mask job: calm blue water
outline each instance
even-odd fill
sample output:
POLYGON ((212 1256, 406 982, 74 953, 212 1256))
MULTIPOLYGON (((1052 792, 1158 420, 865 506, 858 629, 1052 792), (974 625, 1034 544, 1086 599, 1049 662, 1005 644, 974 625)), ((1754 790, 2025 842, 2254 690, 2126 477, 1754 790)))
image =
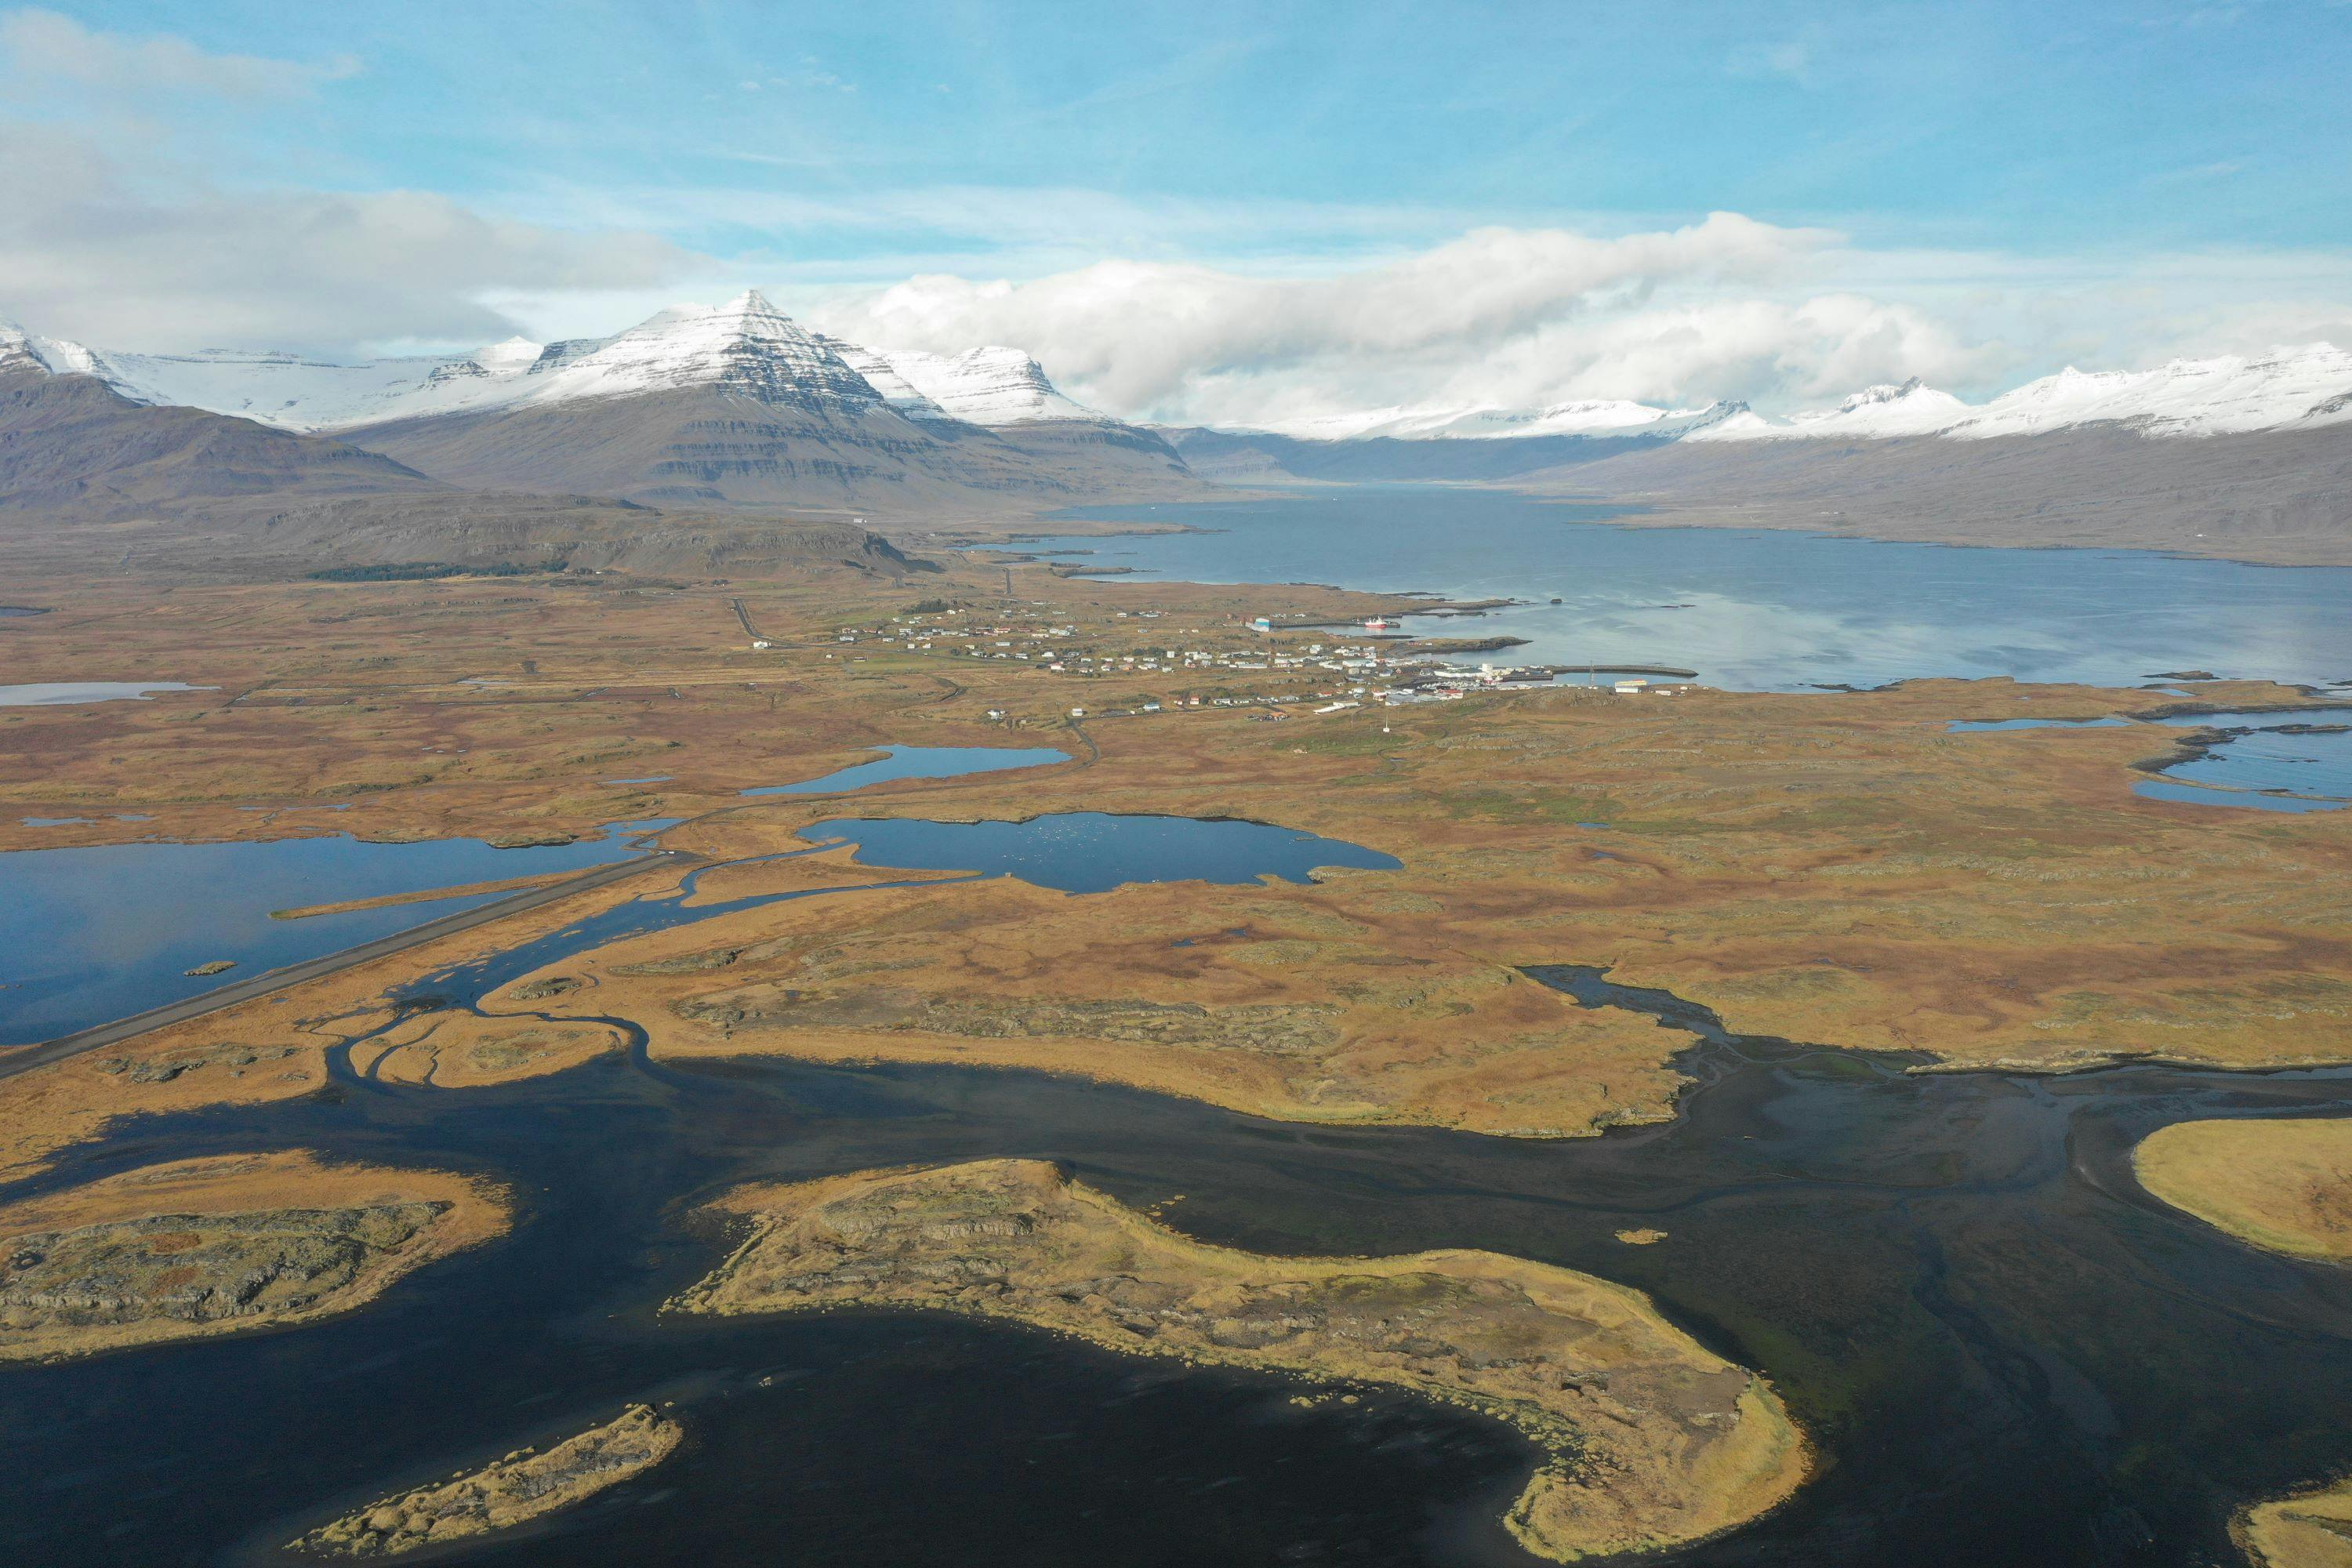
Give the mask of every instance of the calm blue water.
POLYGON ((1238 820, 1066 812, 1024 821, 933 822, 916 819, 841 819, 819 823, 801 830, 811 840, 846 839, 859 845, 854 858, 860 864, 903 868, 964 869, 990 875, 1002 874, 1073 893, 1101 892, 1126 883, 1195 880, 1245 886, 1268 874, 1303 884, 1318 866, 1396 870, 1402 862, 1378 851, 1282 826, 1238 820))
POLYGON ((2143 797, 2176 803, 2233 809, 2252 809, 2293 814, 2342 810, 2347 802, 2257 794, 2243 790, 2226 792, 2161 779, 2143 779, 2134 784, 2134 792, 2143 797))
POLYGON ((2091 720, 2056 719, 2014 719, 1993 721, 1951 721, 1946 728, 1952 732, 1984 732, 2011 731, 2046 729, 2074 729, 2122 727, 2131 721, 2121 718, 2107 717, 2091 720))
MULTIPOLYGON (((2198 784, 2231 786, 2240 790, 2280 789, 2336 803, 2352 802, 2352 710, 2336 709, 2289 714, 2254 712, 2182 717, 2168 720, 2166 723, 2242 731, 2205 754, 2166 770, 2168 777, 2198 784), (2339 726, 2305 733, 2292 732, 2288 726, 2339 726)), ((2273 799, 2267 803, 2271 809, 2326 809, 2273 799)))
MULTIPOLYGON (((2295 813, 2336 809, 2352 801, 2352 709, 2310 709, 2292 713, 2259 710, 2169 716, 2155 721, 2176 728, 2211 728, 2228 732, 2225 740, 2200 755, 2166 769, 2164 778, 2137 782, 2134 791, 2146 797, 2182 803, 2295 813), (2282 789, 2305 800, 2245 793, 2282 789), (2284 732, 2294 727, 2318 727, 2316 733, 2284 732)), ((2095 720, 2018 719, 1997 721, 1953 721, 1946 726, 1952 732, 2120 727, 2131 721, 2113 717, 2095 720)))
POLYGON ((29 1044, 127 1016, 267 970, 357 945, 497 897, 480 895, 289 921, 269 919, 276 910, 586 868, 635 852, 621 836, 551 847, 499 850, 474 838, 376 845, 340 835, 274 841, 204 844, 153 843, 19 851, 0 856, 0 1045, 29 1044), (182 971, 222 958, 238 965, 224 975, 188 977, 182 971))
MULTIPOLYGON (((1046 816, 1025 822, 944 823, 913 819, 837 819, 802 830, 815 847, 771 858, 780 859, 816 854, 845 838, 861 846, 854 857, 861 864, 941 871, 962 870, 974 877, 1006 875, 1073 893, 1099 893, 1127 883, 1192 879, 1245 885, 1268 873, 1303 883, 1318 865, 1397 869, 1397 859, 1360 847, 1271 825, 1238 821, 1085 813, 1046 816)), ((469 1005, 517 978, 583 952, 632 937, 773 904, 851 891, 936 886, 939 879, 761 893, 715 902, 695 901, 705 868, 689 872, 676 889, 633 898, 528 942, 421 978, 404 989, 411 998, 433 997, 441 1005, 469 1005)))
POLYGON ((872 762, 853 765, 819 777, 785 784, 754 787, 740 792, 747 795, 803 795, 845 791, 892 780, 942 778, 1029 768, 1068 761, 1068 753, 1054 748, 915 747, 893 745, 883 748, 886 755, 872 762))
POLYGON ((1513 660, 1569 664, 1641 664, 1695 668, 1709 685, 1771 690, 1938 676, 2138 685, 2160 671, 2200 667, 2224 676, 2318 684, 2352 677, 2352 568, 2282 569, 2127 551, 1969 549, 1821 537, 1780 531, 1630 527, 1598 521, 1606 510, 1474 490, 1399 486, 1357 487, 1268 500, 1085 509, 1087 519, 1191 525, 1224 531, 1108 539, 1046 539, 1043 547, 1093 549, 1092 564, 1135 566, 1139 575, 1210 582, 1316 582, 1362 589, 1542 600, 1470 621, 1412 623, 1415 631, 1528 637, 1513 660))

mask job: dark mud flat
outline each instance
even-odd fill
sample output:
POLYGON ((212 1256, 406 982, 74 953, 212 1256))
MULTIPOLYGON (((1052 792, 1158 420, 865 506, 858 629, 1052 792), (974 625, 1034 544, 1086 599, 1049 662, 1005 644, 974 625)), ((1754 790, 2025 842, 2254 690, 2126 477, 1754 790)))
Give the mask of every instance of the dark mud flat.
MULTIPOLYGON (((41 1179, 45 1188, 168 1157, 300 1144, 340 1157, 415 1160, 513 1182, 522 1205, 512 1237, 415 1274, 364 1312, 292 1331, 0 1374, 0 1558, 54 1565, 247 1561, 366 1499, 476 1464, 595 1409, 675 1397, 690 1446, 647 1476, 466 1558, 515 1563, 1528 1563, 1496 1523, 1528 1459, 1511 1435, 1475 1418, 1387 1396, 1301 1411, 1282 1381, 1142 1364, 1014 1329, 886 1314, 717 1321, 656 1317, 656 1306, 719 1257, 724 1238, 681 1228, 684 1210, 731 1183, 1010 1153, 1055 1158, 1131 1205, 1186 1194, 1171 1217, 1201 1237, 1266 1252, 1389 1252, 1463 1244, 1542 1258, 1640 1285, 1709 1342, 1769 1372, 1825 1451, 1829 1468, 1787 1510, 1677 1561, 1709 1563, 2037 1564, 2230 1563, 2229 1513, 2352 1460, 2352 1279, 2250 1250, 2139 1195, 2127 1173, 2130 1144, 2158 1124, 2192 1117, 2352 1108, 2345 1073, 2200 1074, 2146 1068, 2052 1079, 1903 1074, 1900 1063, 1729 1037, 1670 998, 1620 993, 1694 1033, 1692 1089, 1675 1123, 1568 1143, 1520 1143, 1425 1131, 1311 1131, 1131 1092, 1013 1073, 714 1063, 685 1071, 618 1057, 529 1085, 455 1094, 345 1081, 297 1106, 155 1120, 41 1179), (1613 1232, 1645 1226, 1669 1232, 1655 1247, 1624 1247, 1613 1232)), ((1586 972, 1545 972, 1608 1001, 1586 972)))

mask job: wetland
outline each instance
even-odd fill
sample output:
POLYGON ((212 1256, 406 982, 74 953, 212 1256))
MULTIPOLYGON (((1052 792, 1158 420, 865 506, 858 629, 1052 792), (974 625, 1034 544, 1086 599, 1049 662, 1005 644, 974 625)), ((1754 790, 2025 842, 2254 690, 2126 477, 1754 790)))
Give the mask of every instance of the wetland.
MULTIPOLYGON (((1521 1563, 1597 1542, 1668 1544, 1677 1563, 2124 1565, 2235 1562, 2248 1521, 2305 1531, 2351 1454, 2352 1286, 2341 1264, 2255 1246, 2140 1174, 2136 1153, 2179 1128, 2325 1125, 2352 1110, 2344 819, 2148 801, 2134 792, 2179 689, 1920 679, 1884 692, 1688 693, 1667 702, 1561 689, 1265 722, 1234 709, 1068 721, 1073 689, 1043 673, 835 636, 906 611, 908 593, 841 576, 756 597, 759 652, 711 588, 368 584, 107 591, 9 631, 50 660, 97 638, 194 647, 238 694, 16 710, 6 800, 66 827, 0 826, 0 870, 56 852, 477 846, 419 880, 311 879, 248 902, 292 931, 362 914, 404 922, 551 874, 530 858, 675 852, 628 884, 583 889, 0 1081, 0 1203, 38 1268, 126 1281, 104 1310, 208 1331, 0 1367, 0 1554, 43 1564, 285 1563, 289 1548, 517 1563, 1521 1563), (426 1177, 496 1197, 497 1222, 342 1299, 403 1224, 426 1177), (257 1160, 377 1173, 373 1186, 191 1201, 154 1173, 257 1160), (205 1269, 243 1280, 262 1248, 299 1315, 206 1313, 205 1269), (1777 1409, 1807 1458, 1801 1483, 1738 1440, 1777 1409), (911 1231, 858 1207, 897 1182, 944 1182, 911 1231), (1051 753, 1019 768, 857 770, 970 749, 1051 753), (1600 1303, 1651 1349, 1596 1383, 1600 1303)), ((1308 626, 1397 610, 1360 593, 1076 579, 991 564, 927 578, 925 594, 1070 625, 1099 658, 1270 610, 1308 626)), ((218 884, 192 879, 150 898, 176 965, 265 963, 194 918, 218 884)), ((2252 730, 2323 721, 2306 692, 2247 679, 2195 692, 2252 730)), ((34 1273, 14 1311, 89 1300, 34 1273)))

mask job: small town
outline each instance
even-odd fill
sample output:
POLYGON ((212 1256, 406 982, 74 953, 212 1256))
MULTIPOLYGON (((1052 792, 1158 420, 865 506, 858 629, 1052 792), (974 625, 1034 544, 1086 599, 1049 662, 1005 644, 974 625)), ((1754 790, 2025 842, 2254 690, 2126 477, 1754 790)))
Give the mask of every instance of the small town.
MULTIPOLYGON (((884 623, 837 628, 824 657, 853 663, 910 655, 940 660, 983 659, 1020 662, 1062 680, 1119 683, 1108 700, 1067 703, 1068 718, 1130 717, 1202 708, 1257 708, 1267 721, 1287 720, 1297 709, 1320 716, 1360 708, 1453 701, 1475 693, 1551 689, 1569 684, 1622 696, 1672 696, 1692 689, 1630 671, 1454 661, 1384 616, 1341 624, 1276 621, 1265 616, 1223 625, 1171 625, 1160 610, 1115 611, 1107 625, 1088 631, 1076 621, 929 602, 884 623)), ((1474 644, 1492 649, 1521 640, 1496 637, 1474 644)), ((1007 710, 992 707, 984 717, 1004 722, 1007 710)), ((754 639, 754 651, 771 647, 766 639, 754 639)))

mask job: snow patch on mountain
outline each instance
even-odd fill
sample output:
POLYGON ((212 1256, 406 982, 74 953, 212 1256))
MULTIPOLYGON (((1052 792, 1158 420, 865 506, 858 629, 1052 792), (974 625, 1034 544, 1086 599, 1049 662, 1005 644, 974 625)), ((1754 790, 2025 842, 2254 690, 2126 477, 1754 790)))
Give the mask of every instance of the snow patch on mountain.
POLYGON ((751 289, 719 307, 676 306, 563 362, 514 401, 539 404, 579 398, 599 398, 708 386, 767 403, 879 406, 883 395, 831 349, 751 289))
POLYGON ((2204 437, 2337 422, 2352 416, 2346 408, 2323 413, 2326 406, 2352 393, 2352 353, 2324 343, 2276 348, 2263 355, 2176 360, 2148 371, 2087 373, 2073 368, 2027 384, 1990 403, 1946 433, 1957 437, 1979 438, 2032 434, 2094 423, 2122 423, 2151 437, 2204 437))
POLYGON ((32 334, 15 322, 0 317, 0 369, 26 365, 52 374, 95 374, 93 352, 78 342, 32 334))
POLYGON ((948 422, 955 417, 903 376, 883 353, 830 336, 820 336, 819 340, 866 379, 891 408, 908 419, 948 422))
POLYGON ((901 379, 952 417, 990 428, 1047 421, 1115 422, 1060 394, 1034 358, 1019 349, 991 345, 951 355, 888 348, 871 350, 901 379))
POLYGON ((1916 378, 1903 384, 1873 385, 1849 396, 1833 409, 1797 414, 1784 421, 1770 421, 1750 413, 1692 433, 1690 439, 1703 441, 1843 437, 1876 438, 1934 434, 1948 429, 1970 413, 1969 405, 1952 395, 1927 386, 1916 378))
POLYGON ((1500 439, 1540 436, 1650 436, 1669 439, 1718 425, 1745 412, 1746 405, 1718 403, 1696 409, 1667 409, 1624 400, 1587 400, 1556 404, 1535 409, 1515 409, 1495 405, 1443 405, 1397 406, 1277 422, 1250 427, 1269 434, 1314 440, 1405 439, 1500 439))

